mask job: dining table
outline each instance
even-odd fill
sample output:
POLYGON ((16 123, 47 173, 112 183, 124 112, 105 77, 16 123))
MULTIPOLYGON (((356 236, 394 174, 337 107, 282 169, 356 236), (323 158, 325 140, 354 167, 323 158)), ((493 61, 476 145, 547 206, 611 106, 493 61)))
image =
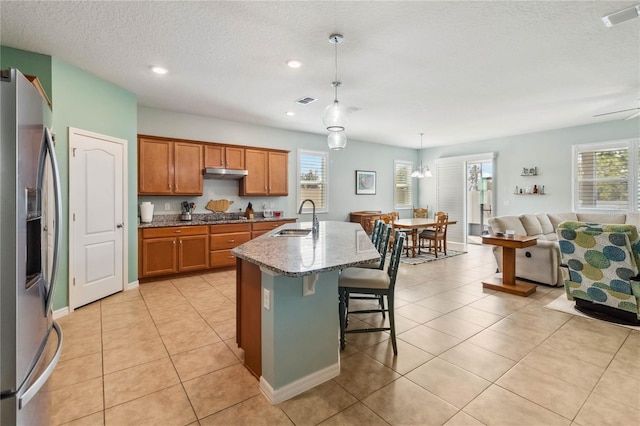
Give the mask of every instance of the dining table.
MULTIPOLYGON (((411 232, 412 239, 412 243, 411 247, 412 251, 412 257, 415 258, 416 254, 416 249, 418 242, 418 230, 435 227, 438 223, 436 218, 408 218, 406 219, 396 219, 393 223, 394 233, 396 229, 406 230, 411 232)), ((447 226, 457 224, 457 221, 453 220, 446 221, 447 226)))

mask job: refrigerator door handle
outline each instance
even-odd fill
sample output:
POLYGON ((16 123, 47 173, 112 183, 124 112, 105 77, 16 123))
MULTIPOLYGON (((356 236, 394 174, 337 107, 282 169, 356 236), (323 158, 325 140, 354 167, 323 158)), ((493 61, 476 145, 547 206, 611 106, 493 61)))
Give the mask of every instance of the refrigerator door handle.
POLYGON ((47 366, 42 373, 21 395, 18 399, 18 408, 21 409, 25 406, 42 387, 50 377, 56 366, 61 355, 62 343, 63 337, 60 327, 54 320, 52 324, 58 336, 58 341, 55 353, 51 361, 47 366))
MULTIPOLYGON (((51 275, 49 282, 49 288, 46 295, 45 309, 44 313, 46 317, 52 305, 54 291, 56 287, 58 268, 61 234, 61 219, 62 215, 60 179, 58 165, 53 142, 50 130, 45 126, 44 136, 45 142, 45 148, 50 157, 53 179, 54 199, 55 203, 54 216, 54 239, 51 275)), ((44 170, 40 171, 44 174, 44 170)))

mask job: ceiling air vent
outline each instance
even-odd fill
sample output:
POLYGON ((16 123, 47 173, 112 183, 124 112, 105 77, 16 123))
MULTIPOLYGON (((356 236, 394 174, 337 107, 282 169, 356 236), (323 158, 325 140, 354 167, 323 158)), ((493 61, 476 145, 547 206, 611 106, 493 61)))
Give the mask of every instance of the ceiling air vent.
POLYGON ((308 97, 303 97, 303 98, 296 100, 295 103, 303 105, 307 105, 317 100, 316 98, 308 97))

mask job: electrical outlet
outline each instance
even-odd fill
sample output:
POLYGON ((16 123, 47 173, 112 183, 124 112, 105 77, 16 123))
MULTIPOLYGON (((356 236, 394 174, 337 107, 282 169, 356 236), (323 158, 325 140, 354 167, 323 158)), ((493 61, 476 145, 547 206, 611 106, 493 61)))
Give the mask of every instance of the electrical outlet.
POLYGON ((266 310, 270 310, 270 290, 266 289, 264 289, 263 292, 263 305, 266 310))
POLYGON ((167 211, 171 210, 171 204, 169 203, 165 203, 164 208, 165 211, 167 211))

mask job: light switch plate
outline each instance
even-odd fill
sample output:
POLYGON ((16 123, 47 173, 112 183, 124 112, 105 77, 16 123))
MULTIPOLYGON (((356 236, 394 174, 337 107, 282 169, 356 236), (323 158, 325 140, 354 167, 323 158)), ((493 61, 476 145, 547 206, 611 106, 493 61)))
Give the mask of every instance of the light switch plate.
POLYGON ((270 310, 270 290, 266 289, 263 289, 263 305, 266 310, 270 310))

